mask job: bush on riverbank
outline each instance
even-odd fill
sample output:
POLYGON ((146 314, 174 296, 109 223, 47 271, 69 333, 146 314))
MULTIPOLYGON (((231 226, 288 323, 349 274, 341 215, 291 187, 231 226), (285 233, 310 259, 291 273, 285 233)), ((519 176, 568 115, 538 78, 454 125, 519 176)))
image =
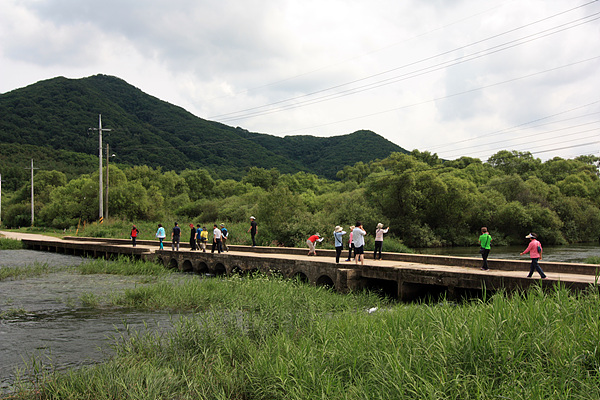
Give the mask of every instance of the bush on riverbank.
POLYGON ((4 238, 0 238, 0 250, 11 250, 22 249, 23 247, 22 242, 19 240, 10 239, 4 238))
POLYGON ((547 293, 536 287, 523 294, 498 294, 484 302, 474 301, 459 306, 446 302, 435 304, 387 304, 366 293, 345 296, 320 288, 262 276, 249 279, 234 278, 206 280, 197 279, 168 284, 159 283, 121 295, 122 301, 145 308, 170 308, 178 296, 177 308, 197 304, 199 313, 181 318, 174 331, 123 336, 116 343, 117 355, 107 363, 56 374, 47 374, 44 381, 38 381, 35 393, 23 389, 14 396, 19 399, 88 398, 153 399, 159 398, 262 399, 360 399, 373 398, 406 399, 537 399, 600 399, 599 357, 600 321, 597 316, 600 300, 597 290, 574 294, 560 287, 547 293), (372 305, 380 307, 374 314, 366 311, 372 305))

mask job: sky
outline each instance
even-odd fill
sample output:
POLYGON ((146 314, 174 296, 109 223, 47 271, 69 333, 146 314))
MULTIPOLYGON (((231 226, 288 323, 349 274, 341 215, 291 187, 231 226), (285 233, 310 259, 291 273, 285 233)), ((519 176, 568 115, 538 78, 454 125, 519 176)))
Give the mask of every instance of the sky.
MULTIPOLYGON (((102 0, 0 0, 0 94, 60 75, 75 79, 100 74, 116 76, 151 95, 181 107, 199 117, 256 132, 279 136, 306 135, 325 137, 348 134, 362 129, 371 130, 407 150, 429 151, 449 160, 465 156, 486 159, 501 150, 528 152, 544 160, 558 156, 566 158, 592 154, 600 157, 600 1, 582 0, 372 0, 102 0)), ((109 125, 110 115, 103 115, 103 123, 109 125)))

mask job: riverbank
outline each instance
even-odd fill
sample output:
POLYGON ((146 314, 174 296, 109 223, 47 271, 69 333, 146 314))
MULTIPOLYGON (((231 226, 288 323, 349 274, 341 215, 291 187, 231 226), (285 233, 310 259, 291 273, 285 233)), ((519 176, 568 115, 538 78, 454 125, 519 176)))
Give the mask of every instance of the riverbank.
MULTIPOLYGON (((123 308, 156 312, 193 311, 176 321, 172 329, 161 332, 124 331, 114 344, 115 356, 100 364, 70 369, 64 372, 38 371, 34 379, 17 386, 12 399, 135 399, 179 398, 242 399, 355 399, 378 398, 411 399, 465 399, 600 398, 598 343, 600 326, 597 316, 600 300, 597 290, 576 294, 560 289, 547 293, 537 289, 510 297, 503 294, 458 305, 444 301, 427 304, 404 304, 392 303, 368 293, 340 295, 323 288, 263 275, 209 279, 181 274, 160 274, 134 288, 121 289, 89 301, 88 307, 106 310, 123 308)), ((107 273, 101 261, 89 273, 107 273)), ((93 282, 99 275, 87 275, 93 282)))

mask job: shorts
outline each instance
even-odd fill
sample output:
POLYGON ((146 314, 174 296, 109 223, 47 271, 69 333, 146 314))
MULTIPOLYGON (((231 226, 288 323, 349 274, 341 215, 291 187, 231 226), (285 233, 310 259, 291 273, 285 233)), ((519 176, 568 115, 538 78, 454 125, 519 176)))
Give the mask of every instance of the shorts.
POLYGON ((363 246, 357 247, 355 247, 355 255, 362 254, 364 254, 364 244, 363 246))

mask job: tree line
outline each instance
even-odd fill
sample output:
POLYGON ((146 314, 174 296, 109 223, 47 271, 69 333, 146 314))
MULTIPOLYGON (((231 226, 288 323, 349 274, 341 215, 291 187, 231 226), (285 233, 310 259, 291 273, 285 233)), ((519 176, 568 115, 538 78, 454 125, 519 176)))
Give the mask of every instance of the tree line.
MULTIPOLYGON (((369 233, 379 222, 391 227, 390 237, 410 247, 429 247, 473 244, 481 227, 486 225, 492 233, 495 244, 521 243, 523 235, 534 230, 547 245, 597 241, 600 237, 600 200, 599 157, 583 156, 572 159, 554 158, 543 162, 529 153, 503 150, 483 162, 477 158, 464 157, 450 161, 441 160, 436 154, 415 150, 409 154, 394 153, 385 159, 345 166, 337 174, 337 180, 329 180, 307 172, 283 174, 276 169, 250 167, 241 180, 222 179, 204 169, 188 169, 179 173, 146 166, 121 167, 109 165, 109 216, 124 221, 158 221, 185 220, 203 224, 218 222, 237 223, 246 222, 251 214, 257 217, 262 243, 274 245, 302 246, 309 235, 316 232, 331 233, 335 225, 350 226, 360 219, 369 233)), ((34 184, 36 225, 57 228, 70 228, 82 221, 95 221, 98 217, 98 172, 78 176, 69 180, 63 172, 36 170, 34 184)), ((30 226, 30 183, 26 182, 18 190, 3 196, 3 224, 9 227, 30 226)))

